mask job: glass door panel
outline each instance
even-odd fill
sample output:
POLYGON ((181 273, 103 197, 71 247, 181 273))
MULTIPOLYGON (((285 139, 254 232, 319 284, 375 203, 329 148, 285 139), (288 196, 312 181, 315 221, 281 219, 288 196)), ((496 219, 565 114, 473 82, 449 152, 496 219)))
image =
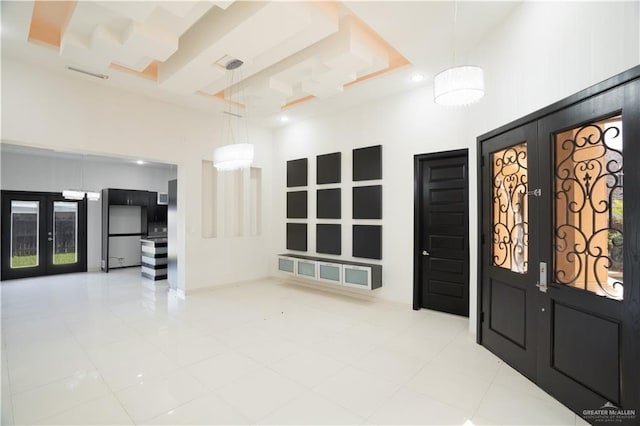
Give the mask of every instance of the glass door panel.
POLYGON ((622 123, 622 116, 618 116, 598 121, 555 134, 555 225, 554 282, 570 286, 618 300, 623 299, 623 177, 622 123))
POLYGON ((40 201, 33 201, 11 200, 11 207, 10 251, 10 265, 11 269, 37 267, 40 262, 39 256, 40 218, 40 201))
POLYGON ((69 202, 55 201, 53 204, 53 265, 73 264, 78 262, 78 254, 77 247, 78 237, 77 233, 78 229, 78 206, 77 202, 69 202))
POLYGON ((492 175, 493 234, 493 265, 521 274, 526 274, 528 269, 528 208, 527 203, 528 185, 527 162, 527 142, 525 142, 491 153, 492 175))

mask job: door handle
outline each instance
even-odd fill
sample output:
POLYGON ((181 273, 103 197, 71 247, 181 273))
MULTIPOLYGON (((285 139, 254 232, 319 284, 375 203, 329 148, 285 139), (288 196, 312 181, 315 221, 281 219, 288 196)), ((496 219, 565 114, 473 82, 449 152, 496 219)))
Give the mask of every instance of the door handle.
POLYGON ((422 256, 430 256, 430 253, 425 250, 422 251, 422 256))
POLYGON ((546 293, 548 288, 547 283, 547 266, 546 262, 540 262, 539 267, 539 279, 536 285, 541 292, 546 293))
POLYGON ((48 237, 47 240, 49 241, 53 241, 53 238, 52 237, 48 237))

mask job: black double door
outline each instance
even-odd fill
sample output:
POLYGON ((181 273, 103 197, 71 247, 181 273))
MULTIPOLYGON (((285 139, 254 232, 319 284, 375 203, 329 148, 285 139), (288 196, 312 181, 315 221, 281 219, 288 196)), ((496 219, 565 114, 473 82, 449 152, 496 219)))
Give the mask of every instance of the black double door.
POLYGON ((481 176, 481 343, 591 423, 640 424, 640 199, 640 80, 631 80, 551 111, 513 128, 480 140, 481 176))
POLYGON ((87 259, 86 255, 87 237, 86 200, 65 200, 60 193, 52 193, 13 191, 2 191, 1 198, 2 219, 1 224, 2 264, 1 279, 4 280, 74 272, 85 272, 87 268, 87 259))
POLYGON ((414 309, 426 308, 465 316, 469 316, 469 286, 468 233, 469 212, 468 203, 468 150, 459 150, 415 156, 415 214, 414 301, 413 305, 414 309))

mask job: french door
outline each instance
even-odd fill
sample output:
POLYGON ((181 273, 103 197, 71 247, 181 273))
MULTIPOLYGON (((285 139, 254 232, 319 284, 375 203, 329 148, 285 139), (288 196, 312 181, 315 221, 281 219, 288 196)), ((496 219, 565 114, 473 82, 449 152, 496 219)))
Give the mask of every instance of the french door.
POLYGON ((2 219, 1 223, 2 265, 1 279, 4 280, 73 272, 83 272, 87 270, 86 249, 86 200, 66 200, 58 193, 48 193, 13 191, 2 191, 2 219))
POLYGON ((552 112, 481 142, 482 168, 482 307, 481 322, 482 344, 491 350, 591 423, 600 424, 615 422, 633 424, 640 422, 640 196, 640 81, 634 80, 552 112))

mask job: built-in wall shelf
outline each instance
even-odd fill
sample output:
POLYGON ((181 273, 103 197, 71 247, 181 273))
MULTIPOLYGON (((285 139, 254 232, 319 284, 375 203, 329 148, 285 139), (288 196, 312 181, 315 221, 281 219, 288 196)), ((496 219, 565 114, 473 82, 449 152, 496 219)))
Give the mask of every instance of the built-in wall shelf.
POLYGON ((280 254, 277 259, 279 271, 292 276, 355 288, 373 290, 382 287, 382 265, 355 262, 290 254, 280 254))

